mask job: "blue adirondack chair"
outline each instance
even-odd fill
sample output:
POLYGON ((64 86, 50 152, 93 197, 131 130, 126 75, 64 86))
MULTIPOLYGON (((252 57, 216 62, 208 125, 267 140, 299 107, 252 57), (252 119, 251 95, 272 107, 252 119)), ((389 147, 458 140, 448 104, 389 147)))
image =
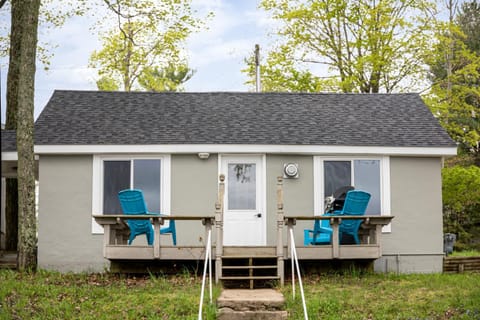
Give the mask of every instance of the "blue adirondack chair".
MULTIPOLYGON (((313 230, 309 229, 304 229, 304 246, 315 245, 330 244, 331 240, 331 234, 327 232, 321 232, 322 229, 328 230, 331 229, 330 225, 329 220, 315 220, 313 230)), ((322 216, 328 216, 333 214, 326 213, 322 216)))
MULTIPOLYGON (((118 195, 123 212, 126 215, 158 214, 148 211, 146 203, 142 191, 137 189, 127 189, 119 192, 118 195)), ((148 245, 153 245, 154 237, 154 231, 152 225, 149 220, 127 220, 127 223, 130 229, 130 234, 128 244, 130 245, 137 235, 146 234, 148 245)), ((172 235, 173 244, 176 245, 176 232, 174 220, 170 220, 170 226, 160 229, 160 234, 164 234, 171 233, 172 235)))
MULTIPOLYGON (((342 210, 338 210, 326 215, 364 215, 370 199, 371 195, 366 192, 357 190, 347 191, 347 193, 342 210)), ((333 232, 328 220, 315 220, 314 226, 313 230, 304 229, 304 245, 331 244, 331 236, 333 232)), ((358 230, 363 220, 348 220, 344 219, 339 226, 339 237, 341 241, 343 234, 346 234, 352 236, 356 244, 361 244, 358 235, 358 230)))

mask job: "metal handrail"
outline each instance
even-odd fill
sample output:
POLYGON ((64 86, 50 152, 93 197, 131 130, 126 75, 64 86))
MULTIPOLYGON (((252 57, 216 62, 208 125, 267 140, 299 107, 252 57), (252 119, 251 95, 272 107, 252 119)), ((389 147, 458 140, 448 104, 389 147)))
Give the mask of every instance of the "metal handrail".
POLYGON ((301 275, 298 260, 295 243, 293 231, 293 228, 289 228, 291 245, 291 250, 292 272, 292 284, 293 298, 295 298, 295 266, 296 268, 299 281, 299 285, 300 289, 305 320, 308 320, 308 315, 306 305, 301 275))
POLYGON ((202 311, 204 295, 205 286, 207 270, 207 265, 208 267, 209 279, 209 292, 210 304, 212 304, 212 280, 211 253, 211 229, 209 229, 208 232, 206 249, 205 258, 204 268, 202 280, 202 284, 200 300, 199 307, 198 316, 198 320, 202 320, 202 311))

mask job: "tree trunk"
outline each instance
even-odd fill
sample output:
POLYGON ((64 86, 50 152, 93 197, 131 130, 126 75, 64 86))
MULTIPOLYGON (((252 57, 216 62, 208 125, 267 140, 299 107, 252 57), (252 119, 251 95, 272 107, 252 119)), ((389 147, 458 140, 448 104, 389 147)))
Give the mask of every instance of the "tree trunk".
POLYGON ((20 271, 29 270, 35 270, 37 265, 36 252, 37 245, 36 232, 35 197, 35 173, 34 144, 34 95, 35 67, 38 21, 40 0, 12 0, 11 35, 20 32, 20 36, 10 41, 19 41, 20 44, 11 43, 11 48, 19 44, 19 55, 10 56, 10 63, 18 63, 18 83, 17 98, 18 102, 17 117, 18 189, 18 205, 19 209, 18 216, 18 226, 19 230, 18 239, 18 257, 17 266, 20 271))
MULTIPOLYGON (((7 178, 6 181, 5 218, 6 238, 5 249, 9 251, 17 251, 18 233, 18 184, 16 178, 7 178)), ((9 60, 7 81, 6 100, 7 104, 5 130, 16 130, 17 126, 18 92, 18 81, 20 64, 18 59, 9 60)), ((12 29, 10 36, 10 56, 18 57, 20 53, 20 48, 21 30, 18 28, 12 29)))

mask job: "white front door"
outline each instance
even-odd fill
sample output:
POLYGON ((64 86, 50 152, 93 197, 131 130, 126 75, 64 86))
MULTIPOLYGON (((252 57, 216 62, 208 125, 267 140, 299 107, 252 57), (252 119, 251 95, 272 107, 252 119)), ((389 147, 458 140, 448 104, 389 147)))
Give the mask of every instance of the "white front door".
POLYGON ((265 185, 264 160, 263 156, 221 156, 221 173, 225 174, 224 222, 224 228, 223 239, 224 245, 233 246, 261 246, 266 244, 266 228, 265 223, 266 219, 265 200, 265 185))

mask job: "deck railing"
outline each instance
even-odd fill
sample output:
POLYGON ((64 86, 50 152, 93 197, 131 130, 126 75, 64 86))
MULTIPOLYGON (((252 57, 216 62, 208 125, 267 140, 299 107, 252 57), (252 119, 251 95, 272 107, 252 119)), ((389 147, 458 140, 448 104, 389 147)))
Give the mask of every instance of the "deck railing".
POLYGON ((299 259, 310 259, 314 260, 321 259, 378 259, 382 254, 382 249, 381 238, 383 226, 388 225, 394 217, 389 215, 375 215, 353 216, 340 215, 334 216, 294 215, 290 212, 284 213, 283 186, 283 178, 278 176, 277 181, 277 255, 283 259, 293 258, 291 255, 292 240, 288 239, 287 246, 287 253, 290 256, 283 256, 283 238, 283 227, 286 223, 288 232, 293 232, 294 228, 298 221, 311 221, 311 226, 313 226, 315 220, 329 220, 332 230, 332 239, 331 244, 327 245, 301 246, 297 246, 296 249, 299 259), (347 219, 363 220, 359 233, 361 241, 359 245, 344 245, 340 244, 339 233, 339 226, 343 220, 349 220, 347 219))
POLYGON ((195 259, 199 259, 205 250, 205 246, 193 247, 183 250, 178 250, 178 247, 170 245, 163 245, 160 240, 160 228, 166 220, 185 221, 201 221, 205 228, 205 239, 207 239, 208 235, 212 231, 212 227, 215 221, 215 217, 211 216, 161 215, 132 215, 117 214, 113 215, 94 215, 96 222, 104 227, 104 257, 108 259, 137 260, 166 259, 183 259, 188 260, 195 259), (154 228, 154 241, 153 246, 128 246, 127 242, 129 230, 126 220, 150 220, 154 228))
MULTIPOLYGON (((187 260, 201 260, 205 252, 205 247, 184 245, 173 246, 169 243, 160 243, 160 228, 166 220, 200 220, 205 227, 205 239, 211 234, 214 224, 216 233, 215 243, 210 245, 216 249, 211 253, 215 263, 215 280, 217 284, 221 275, 223 254, 229 247, 224 248, 223 243, 224 208, 225 176, 220 174, 219 179, 217 200, 215 204, 215 214, 211 216, 192 216, 173 214, 169 216, 161 215, 94 215, 95 221, 104 227, 104 257, 111 260, 147 260, 164 259, 187 260), (154 227, 154 246, 127 246, 129 229, 125 221, 131 219, 149 219, 154 227)), ((275 245, 264 249, 272 250, 272 254, 276 254, 277 260, 277 274, 283 286, 284 280, 284 260, 292 258, 291 250, 292 242, 288 237, 284 242, 286 224, 288 233, 293 232, 298 221, 310 221, 312 227, 315 220, 328 220, 333 230, 331 244, 327 245, 303 246, 297 246, 296 251, 299 260, 307 259, 316 260, 341 259, 378 259, 382 254, 382 227, 390 223, 393 216, 372 215, 362 216, 334 216, 294 215, 290 212, 285 213, 284 209, 283 186, 283 178, 277 177, 277 184, 276 241, 275 245), (360 232, 361 243, 357 245, 341 245, 339 239, 339 226, 342 220, 351 219, 363 220, 360 232)), ((242 250, 246 253, 259 247, 235 247, 235 250, 242 250)))

